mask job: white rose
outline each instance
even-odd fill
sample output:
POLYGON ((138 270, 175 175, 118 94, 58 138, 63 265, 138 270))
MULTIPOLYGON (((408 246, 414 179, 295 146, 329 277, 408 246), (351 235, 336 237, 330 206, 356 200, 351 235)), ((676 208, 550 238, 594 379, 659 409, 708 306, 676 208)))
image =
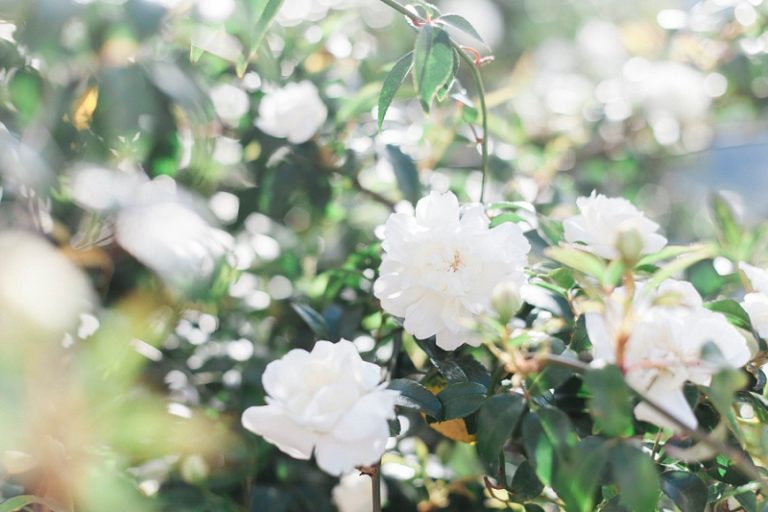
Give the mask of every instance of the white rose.
POLYGON ((564 220, 564 236, 566 241, 570 243, 580 242, 586 245, 586 249, 601 257, 608 259, 614 259, 620 256, 618 246, 621 234, 625 232, 634 231, 642 241, 642 247, 641 254, 647 254, 659 251, 666 245, 667 241, 665 237, 656 232, 660 226, 649 219, 626 199, 620 198, 610 198, 594 192, 588 197, 581 197, 577 199, 577 207, 581 213, 564 220))
MULTIPOLYGON (((354 471, 342 477, 337 485, 333 488, 332 493, 333 502, 336 506, 339 512, 370 512, 372 505, 372 484, 370 476, 354 471)), ((381 495, 382 503, 386 502, 387 496, 387 487, 383 480, 381 482, 381 495)))
POLYGON ((269 92, 261 99, 259 106, 259 117, 255 125, 265 133, 278 138, 285 138, 293 144, 301 144, 312 138, 326 120, 327 116, 327 109, 320 97, 317 89, 313 83, 307 80, 297 83, 290 83, 281 89, 276 89, 269 92))
POLYGON ((307 460, 314 453, 319 467, 328 473, 337 476, 350 471, 357 466, 373 464, 379 460, 384 451, 389 436, 388 419, 395 418, 394 407, 399 392, 385 389, 380 382, 380 369, 377 365, 363 361, 353 343, 345 339, 336 343, 318 341, 311 352, 295 349, 268 365, 262 377, 262 382, 267 395, 267 405, 250 407, 243 413, 242 422, 245 428, 261 436, 287 454, 298 459, 307 460))
POLYGON ((450 192, 443 194, 433 192, 418 202, 414 215, 407 213, 393 213, 387 220, 384 231, 383 254, 379 277, 374 284, 374 295, 379 298, 383 309, 389 313, 404 318, 404 328, 416 338, 423 339, 436 335, 437 345, 446 350, 454 350, 464 343, 477 346, 481 341, 467 326, 468 321, 481 313, 489 311, 492 293, 497 284, 509 281, 521 286, 525 280, 523 272, 530 246, 519 227, 511 223, 504 223, 492 229, 481 205, 471 205, 461 210, 456 196, 450 192))
MULTIPOLYGON (((707 342, 715 343, 730 367, 738 368, 747 363, 751 356, 746 340, 722 315, 706 309, 700 296, 690 283, 667 280, 655 290, 649 290, 643 284, 638 285, 630 313, 632 320, 629 337, 626 343, 623 369, 628 384, 671 413, 686 426, 696 428, 697 421, 683 394, 683 385, 687 381, 707 386, 719 368, 701 359, 701 351, 707 342)), ((625 288, 619 288, 607 299, 603 313, 587 313, 586 318, 587 331, 592 343, 595 357, 612 363, 616 361, 616 341, 621 331, 626 293, 625 288)), ((642 401, 634 410, 636 418, 675 430, 679 427, 642 401)))
POLYGON ((768 337, 768 271, 753 266, 743 262, 738 265, 749 280, 755 291, 745 295, 744 300, 741 304, 743 308, 747 313, 754 328, 760 337, 764 338, 768 337))
POLYGON ((30 233, 9 231, 0 234, 0 336, 3 340, 24 341, 31 339, 59 339, 65 332, 77 327, 81 314, 90 309, 95 298, 86 275, 46 240, 30 233))

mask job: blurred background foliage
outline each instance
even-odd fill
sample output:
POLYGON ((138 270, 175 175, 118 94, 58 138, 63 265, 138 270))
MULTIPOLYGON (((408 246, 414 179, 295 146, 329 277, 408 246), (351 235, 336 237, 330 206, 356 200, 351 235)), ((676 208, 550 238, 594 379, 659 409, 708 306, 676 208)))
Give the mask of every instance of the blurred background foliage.
MULTIPOLYGON (((285 0, 272 25, 266 26, 264 0, 0 0, 0 225, 40 231, 89 276, 99 304, 55 351, 9 343, 2 357, 0 448, 5 451, 1 498, 34 493, 89 510, 260 511, 333 510, 330 492, 336 481, 240 429, 239 416, 247 406, 264 402, 260 380, 265 364, 294 347, 309 348, 316 338, 353 339, 365 357, 405 376, 426 367, 426 356, 411 338, 400 339, 395 321, 382 315, 370 292, 380 255, 374 231, 400 201, 414 202, 428 189, 457 191, 463 200, 480 199, 475 98, 470 79, 462 69, 449 97, 424 115, 407 81, 378 131, 375 107, 383 78, 393 61, 413 47, 414 31, 403 18, 375 0, 285 0), (330 114, 315 138, 296 146, 265 134, 255 126, 259 103, 267 88, 301 80, 315 82, 330 114)), ((712 190, 725 190, 735 210, 751 223, 768 213, 764 112, 768 95, 768 7, 760 0, 642 1, 444 0, 438 6, 468 18, 487 42, 461 41, 494 60, 483 67, 491 114, 491 178, 486 199, 523 202, 555 218, 568 214, 576 196, 594 190, 629 197, 666 226, 671 239, 681 244, 716 232, 702 206, 712 190)), ((417 416, 401 415, 397 443, 382 464, 391 510, 483 510, 496 506, 479 478, 484 472, 472 445, 447 440, 417 416)), ((693 267, 692 279, 705 294, 716 295, 733 271, 727 258, 693 267)), ((58 287, 58 275, 50 275, 43 295, 58 287)), ((473 365, 478 379, 490 377, 473 365)))

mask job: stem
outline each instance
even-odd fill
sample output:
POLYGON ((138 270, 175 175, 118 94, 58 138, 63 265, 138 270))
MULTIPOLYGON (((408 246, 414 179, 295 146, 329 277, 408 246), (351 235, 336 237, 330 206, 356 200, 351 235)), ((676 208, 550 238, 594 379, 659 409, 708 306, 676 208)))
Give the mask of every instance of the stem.
MULTIPOLYGON (((482 177, 480 199, 481 204, 484 199, 489 157, 488 150, 488 123, 487 106, 483 81, 479 69, 479 64, 472 59, 460 45, 451 40, 451 45, 458 54, 462 61, 467 64, 472 74, 477 89, 482 119, 482 124, 483 134, 480 140, 481 148, 481 167, 482 177)), ((420 26, 429 22, 417 14, 407 9, 397 1, 393 0, 379 0, 383 3, 410 19, 415 25, 420 26)))
MULTIPOLYGON (((761 486, 764 490, 768 491, 768 482, 761 472, 742 451, 727 444, 711 437, 708 433, 699 429, 692 429, 679 420, 676 416, 662 407, 646 396, 630 387, 634 394, 673 424, 682 432, 694 439, 707 445, 718 452, 727 456, 739 470, 761 486)), ((589 365, 579 361, 560 356, 548 355, 541 358, 542 362, 564 366, 580 373, 584 373, 590 370, 589 365)))
POLYGON ((380 466, 381 465, 377 464, 373 466, 373 470, 370 475, 372 486, 372 512, 381 512, 382 508, 381 503, 381 479, 380 466))

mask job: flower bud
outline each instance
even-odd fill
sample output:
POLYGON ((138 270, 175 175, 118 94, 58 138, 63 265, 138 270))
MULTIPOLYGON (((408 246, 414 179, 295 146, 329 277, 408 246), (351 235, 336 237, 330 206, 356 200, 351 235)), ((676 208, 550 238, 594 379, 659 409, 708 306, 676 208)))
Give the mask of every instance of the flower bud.
POLYGON ((618 233, 616 244, 620 255, 625 264, 632 267, 639 260, 644 248, 644 243, 641 235, 636 229, 631 229, 627 230, 623 230, 618 233))
POLYGON ((509 282, 503 282, 495 286, 492 294, 491 301, 491 305, 498 315, 501 322, 505 324, 509 322, 521 308, 523 304, 523 300, 521 296, 519 288, 515 283, 509 282))

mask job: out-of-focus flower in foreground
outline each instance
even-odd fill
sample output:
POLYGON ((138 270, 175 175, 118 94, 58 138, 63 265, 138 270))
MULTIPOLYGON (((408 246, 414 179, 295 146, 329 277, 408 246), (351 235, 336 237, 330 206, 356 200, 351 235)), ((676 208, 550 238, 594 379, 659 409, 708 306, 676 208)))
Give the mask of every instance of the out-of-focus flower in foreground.
POLYGON ((380 369, 377 365, 363 361, 353 343, 344 339, 336 343, 318 340, 311 352, 300 349, 293 349, 280 359, 269 363, 261 379, 267 394, 267 405, 250 407, 242 414, 242 423, 245 428, 261 436, 287 454, 297 459, 308 460, 314 452, 319 467, 328 473, 337 476, 350 471, 357 466, 369 465, 377 462, 383 453, 389 436, 388 420, 395 418, 394 407, 398 392, 384 389, 381 383, 380 369))
POLYGON ((327 117, 327 109, 321 98, 315 85, 307 80, 296 83, 289 83, 282 88, 269 91, 261 100, 259 104, 259 117, 255 123, 258 128, 269 135, 279 138, 284 138, 294 144, 300 144, 306 142, 313 137, 325 121, 327 117))
POLYGON ((525 280, 523 272, 530 246, 519 227, 507 222, 492 229, 481 205, 469 205, 462 210, 454 193, 432 193, 418 202, 414 215, 403 213, 391 214, 385 225, 383 248, 384 252, 379 278, 374 285, 374 295, 381 300, 382 308, 391 314, 404 318, 404 329, 421 340, 436 335, 437 345, 446 350, 454 350, 464 343, 477 346, 481 340, 466 326, 476 315, 489 311, 492 292, 499 283, 511 282, 521 286, 525 280))
POLYGON ((588 197, 577 198, 577 206, 580 213, 564 220, 564 238, 569 243, 583 243, 590 252, 607 259, 614 259, 620 256, 620 244, 623 233, 635 232, 642 242, 641 254, 647 254, 659 251, 666 245, 667 241, 665 237, 657 233, 659 225, 649 219, 625 198, 610 198, 594 192, 588 197))
MULTIPOLYGON (((686 381, 708 386, 713 375, 721 369, 717 365, 702 358, 702 351, 708 342, 713 343, 721 353, 726 364, 736 369, 746 364, 751 356, 746 340, 723 315, 706 309, 700 295, 689 282, 667 280, 654 290, 642 284, 638 285, 634 296, 628 298, 626 288, 617 288, 606 302, 603 313, 586 313, 586 324, 595 357, 610 363, 620 363, 630 386, 644 394, 689 427, 696 428, 697 421, 683 393, 683 386, 686 381), (628 323, 625 306, 628 299, 632 301, 628 323)), ((642 401, 633 411, 638 419, 676 430, 680 428, 647 404, 642 401)))
POLYGON ((43 238, 30 233, 11 231, 0 234, 0 336, 4 341, 13 340, 19 341, 40 338, 59 340, 64 333, 76 327, 79 321, 80 315, 91 308, 94 296, 86 275, 43 238))

